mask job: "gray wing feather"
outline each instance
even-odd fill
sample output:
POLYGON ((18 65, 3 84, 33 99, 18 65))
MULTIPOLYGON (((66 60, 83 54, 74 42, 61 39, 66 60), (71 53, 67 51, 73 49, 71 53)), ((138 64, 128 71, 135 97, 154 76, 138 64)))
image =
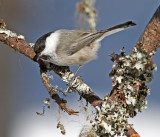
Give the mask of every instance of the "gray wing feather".
POLYGON ((58 30, 60 34, 59 40, 60 38, 56 53, 58 54, 62 54, 63 52, 63 55, 71 55, 75 53, 81 49, 86 46, 89 46, 98 38, 100 37, 105 33, 101 31, 95 31, 93 32, 89 31, 73 30, 58 30))

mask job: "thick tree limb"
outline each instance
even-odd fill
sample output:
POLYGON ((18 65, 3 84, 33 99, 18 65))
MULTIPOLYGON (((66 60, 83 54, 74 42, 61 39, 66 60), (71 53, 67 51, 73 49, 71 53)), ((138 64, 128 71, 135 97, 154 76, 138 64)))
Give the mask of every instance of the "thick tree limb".
MULTIPOLYGON (((118 58, 117 61, 115 58, 115 61, 119 62, 121 65, 120 67, 114 67, 112 71, 112 76, 116 78, 113 82, 113 88, 109 98, 107 100, 108 104, 112 104, 113 105, 115 101, 118 104, 123 104, 127 109, 124 110, 129 112, 128 113, 124 113, 127 117, 127 114, 133 117, 137 114, 136 109, 138 109, 138 111, 142 111, 142 109, 146 108, 146 102, 145 98, 149 93, 149 88, 147 88, 146 83, 151 82, 152 78, 152 71, 156 69, 155 65, 151 60, 154 55, 159 47, 160 43, 160 5, 157 10, 148 24, 132 51, 130 55, 123 58, 122 56, 122 60, 118 58), (133 96, 129 96, 127 95, 131 93, 135 95, 133 96)), ((128 125, 126 129, 127 132, 124 134, 128 137, 139 136, 137 132, 135 131, 131 125, 128 125)), ((112 57, 114 58, 114 54, 112 57)), ((124 107, 120 108, 121 109, 124 107)))
POLYGON ((27 43, 22 35, 18 35, 15 33, 11 31, 4 28, 0 28, 0 41, 9 46, 15 50, 21 52, 19 53, 23 54, 33 60, 33 59, 35 55, 35 53, 32 47, 27 43))
POLYGON ((156 52, 160 45, 160 7, 158 7, 157 11, 155 13, 148 24, 145 29, 135 46, 135 47, 140 48, 143 50, 148 57, 152 58, 156 52))

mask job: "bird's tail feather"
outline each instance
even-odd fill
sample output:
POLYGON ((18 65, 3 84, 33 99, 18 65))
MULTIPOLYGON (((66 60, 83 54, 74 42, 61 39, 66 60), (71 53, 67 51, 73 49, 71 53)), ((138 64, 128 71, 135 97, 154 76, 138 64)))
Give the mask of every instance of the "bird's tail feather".
POLYGON ((137 24, 131 21, 129 21, 124 23, 123 23, 110 28, 100 32, 104 33, 103 34, 100 38, 101 41, 104 37, 105 37, 118 32, 126 29, 136 25, 137 24))

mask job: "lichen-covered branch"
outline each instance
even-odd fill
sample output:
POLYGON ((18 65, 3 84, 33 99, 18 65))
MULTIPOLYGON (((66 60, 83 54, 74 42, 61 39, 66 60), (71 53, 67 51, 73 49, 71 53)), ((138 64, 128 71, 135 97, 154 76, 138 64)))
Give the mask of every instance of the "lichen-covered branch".
MULTIPOLYGON (((95 107, 99 105, 102 101, 92 90, 89 86, 82 81, 79 77, 76 77, 72 83, 72 85, 69 90, 68 92, 72 92, 75 91, 75 92, 77 91, 81 97, 85 99, 88 102, 95 107)), ((69 67, 63 67, 57 66, 53 64, 48 64, 47 68, 46 69, 46 65, 41 62, 38 62, 41 64, 41 68, 42 68, 47 71, 47 70, 50 71, 52 70, 61 77, 63 81, 65 81, 68 85, 69 83, 72 79, 74 77, 74 73, 69 70, 69 67)))
MULTIPOLYGON (((33 46, 35 44, 28 44, 25 40, 24 36, 16 34, 16 33, 9 30, 4 27, 6 26, 0 25, 0 41, 9 46, 15 50, 23 54, 28 57, 32 60, 34 61, 35 51, 34 53, 33 46)), ((94 94, 91 88, 78 78, 76 78, 73 83, 72 88, 72 90, 77 91, 79 91, 78 92, 82 98, 83 97, 90 103, 94 106, 98 105, 98 104, 101 100, 98 96, 94 94)), ((47 70, 51 71, 52 70, 62 78, 62 80, 66 82, 67 84, 71 80, 74 75, 75 74, 71 72, 68 67, 62 67, 56 66, 53 64, 49 64, 50 66, 49 68, 45 68, 47 67, 41 63, 43 62, 38 62, 42 65, 40 65, 42 70, 47 70)), ((3 24, 5 24, 4 21, 3 24)), ((49 90, 48 88, 47 90, 49 90)), ((57 96, 56 97, 57 99, 57 96)))
POLYGON ((16 33, 9 30, 5 28, 5 23, 1 21, 3 20, 1 18, 0 29, 0 41, 9 46, 15 50, 23 54, 33 60, 33 59, 35 55, 35 53, 32 47, 33 46, 32 44, 28 44, 25 40, 24 36, 21 35, 17 35, 16 33))
POLYGON ((114 53, 110 55, 112 58, 111 60, 115 62, 113 66, 112 73, 111 71, 110 76, 114 78, 113 85, 112 83, 113 88, 109 96, 105 97, 104 101, 101 106, 97 106, 97 114, 95 119, 95 123, 92 124, 96 129, 98 135, 100 136, 107 135, 108 137, 118 135, 124 135, 124 134, 128 137, 139 136, 133 128, 128 123, 128 118, 136 116, 137 112, 140 112, 147 107, 147 102, 145 99, 150 92, 150 90, 146 84, 152 81, 153 77, 153 71, 157 68, 155 64, 151 60, 153 56, 156 52, 159 47, 160 41, 160 7, 159 7, 149 23, 138 41, 134 47, 130 55, 125 55, 124 51, 119 55, 114 53))

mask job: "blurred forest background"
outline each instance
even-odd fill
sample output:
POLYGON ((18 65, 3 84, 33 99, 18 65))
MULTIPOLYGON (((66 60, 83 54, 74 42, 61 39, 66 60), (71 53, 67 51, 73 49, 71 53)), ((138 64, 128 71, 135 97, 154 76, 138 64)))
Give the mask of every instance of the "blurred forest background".
MULTIPOLYGON (((65 112, 60 112, 56 103, 52 103, 50 111, 47 109, 44 117, 37 116, 36 112, 42 112, 42 101, 49 96, 41 80, 38 66, 39 65, 0 42, 0 137, 59 137, 63 136, 56 127, 59 120, 63 122, 67 132, 66 137, 77 137, 81 128, 86 122, 85 118, 88 115, 83 111, 78 118, 78 116, 69 116, 65 112)), ((95 4, 98 13, 97 30, 100 30, 131 20, 137 23, 137 26, 110 36, 106 38, 101 42, 102 46, 98 53, 99 57, 98 59, 87 64, 80 70, 79 74, 82 78, 96 93, 98 95, 103 98, 106 94, 110 92, 112 80, 108 77, 112 67, 112 63, 107 55, 114 51, 117 52, 124 46, 127 54, 129 53, 140 36, 148 22, 156 10, 160 3, 160 0, 136 0, 132 1, 124 0, 97 0, 95 4)), ((0 18, 3 18, 6 23, 7 28, 25 36, 27 42, 34 43, 39 37, 45 33, 59 29, 79 29, 79 15, 76 10, 76 3, 80 2, 80 0, 70 0, 66 1, 62 0, 0 0, 0 18)), ((159 117, 160 113, 160 91, 159 93, 160 86, 159 81, 160 75, 159 50, 154 58, 158 68, 157 72, 154 73, 154 80, 149 86, 151 89, 151 94, 148 98, 148 109, 138 114, 134 119, 129 120, 134 124, 134 128, 138 131, 141 137, 157 137, 160 129, 160 121, 159 117)), ((80 98, 76 92, 68 95, 67 100, 69 101, 68 105, 75 110, 78 110, 85 106, 85 101, 76 101, 80 98)), ((66 85, 52 72, 54 79, 52 84, 65 89, 66 85)), ((78 68, 74 66, 70 69, 74 71, 78 68)))

